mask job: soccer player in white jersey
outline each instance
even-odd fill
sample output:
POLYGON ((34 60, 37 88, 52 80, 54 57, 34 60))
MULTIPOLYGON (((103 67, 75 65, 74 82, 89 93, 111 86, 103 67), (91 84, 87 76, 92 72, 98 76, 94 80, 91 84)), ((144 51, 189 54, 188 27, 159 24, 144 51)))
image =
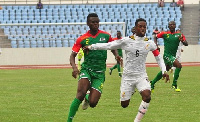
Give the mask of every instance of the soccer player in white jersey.
POLYGON ((154 55, 157 62, 162 70, 163 78, 166 78, 166 83, 169 79, 169 75, 167 74, 165 65, 162 57, 157 49, 157 47, 153 41, 145 37, 147 22, 146 24, 146 20, 140 18, 136 20, 135 24, 135 28, 136 34, 130 38, 129 37, 125 37, 119 40, 114 41, 107 43, 99 43, 84 47, 85 51, 87 49, 89 54, 91 52, 88 50, 102 50, 121 49, 125 50, 125 62, 122 77, 120 90, 121 90, 120 96, 121 106, 124 108, 128 107, 131 97, 134 93, 135 92, 135 88, 137 88, 140 93, 142 97, 142 101, 139 107, 139 109, 138 113, 135 118, 134 122, 140 122, 147 110, 148 109, 151 98, 151 88, 150 83, 147 76, 145 63, 147 55, 149 51, 152 51, 154 55))

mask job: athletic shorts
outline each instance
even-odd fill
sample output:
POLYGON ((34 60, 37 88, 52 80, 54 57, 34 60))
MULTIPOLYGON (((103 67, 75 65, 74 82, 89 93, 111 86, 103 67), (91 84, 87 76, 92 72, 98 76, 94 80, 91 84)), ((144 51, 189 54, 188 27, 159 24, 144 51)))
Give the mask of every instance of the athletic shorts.
POLYGON ((181 61, 181 52, 177 50, 176 57, 176 58, 180 63, 181 61))
POLYGON ((151 91, 150 81, 149 81, 147 76, 146 74, 138 76, 129 76, 125 74, 123 74, 120 88, 121 93, 120 94, 120 101, 125 101, 131 99, 131 97, 134 93, 135 92, 135 88, 137 88, 139 92, 141 92, 145 90, 149 90, 151 91))
POLYGON ((105 72, 97 72, 87 69, 81 69, 79 77, 79 80, 83 78, 87 78, 90 82, 91 86, 91 88, 95 89, 101 93, 102 93, 103 87, 103 85, 105 81, 105 72))
POLYGON ((165 64, 170 66, 171 67, 172 67, 174 62, 176 59, 177 58, 171 55, 165 54, 164 53, 163 57, 165 64))

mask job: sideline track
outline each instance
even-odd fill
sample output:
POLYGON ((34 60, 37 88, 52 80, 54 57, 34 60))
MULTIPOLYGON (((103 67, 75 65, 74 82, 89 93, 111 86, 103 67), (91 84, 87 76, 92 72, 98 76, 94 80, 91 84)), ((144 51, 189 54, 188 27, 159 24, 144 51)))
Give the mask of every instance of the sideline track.
MULTIPOLYGON (((64 64, 62 65, 0 65, 0 69, 47 69, 58 68, 56 69, 63 68, 71 68, 70 64, 64 64)), ((182 64, 181 62, 182 66, 200 66, 200 62, 182 62, 182 64)), ((146 67, 158 67, 158 64, 156 63, 146 63, 146 67)), ((111 67, 116 64, 107 64, 107 67, 111 67)))

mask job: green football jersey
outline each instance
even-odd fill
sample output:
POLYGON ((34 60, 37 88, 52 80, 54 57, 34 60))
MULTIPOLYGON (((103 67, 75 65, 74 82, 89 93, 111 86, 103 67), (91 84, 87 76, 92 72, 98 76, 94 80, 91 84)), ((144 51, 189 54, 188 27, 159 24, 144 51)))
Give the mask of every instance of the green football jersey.
POLYGON ((164 40, 164 54, 173 55, 171 56, 176 56, 176 54, 179 44, 180 40, 178 39, 181 37, 181 33, 172 33, 169 31, 165 32, 162 32, 158 34, 157 35, 158 38, 163 38, 164 40))
MULTIPOLYGON (((91 69, 89 70, 96 71, 105 71, 106 69, 107 51, 105 50, 89 50, 87 54, 87 52, 84 52, 84 62, 82 64, 82 68, 91 69)), ((112 41, 111 35, 106 32, 99 30, 97 34, 94 36, 89 33, 89 31, 77 39, 75 44, 74 45, 72 49, 74 52, 78 52, 81 47, 87 46, 92 44, 101 43, 107 43, 111 41, 112 41)))

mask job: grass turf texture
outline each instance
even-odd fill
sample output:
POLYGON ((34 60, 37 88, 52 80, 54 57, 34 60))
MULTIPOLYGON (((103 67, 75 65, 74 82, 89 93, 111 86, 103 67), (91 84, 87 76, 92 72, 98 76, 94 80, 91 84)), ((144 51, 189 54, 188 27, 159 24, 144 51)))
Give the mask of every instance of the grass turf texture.
MULTIPOLYGON (((71 69, 23 69, 21 70, 0 70, 0 122, 7 122, 9 121, 20 122, 24 121, 29 122, 42 122, 46 121, 51 122, 66 122, 67 117, 70 105, 75 96, 77 87, 77 80, 71 77, 71 69)), ((151 103, 147 113, 143 119, 143 122, 200 122, 200 88, 199 90, 200 82, 200 75, 199 77, 200 67, 183 67, 178 83, 179 87, 183 90, 180 92, 176 92, 171 89, 172 75, 170 75, 171 79, 171 83, 165 83, 162 80, 156 83, 155 91, 152 95, 151 103)), ((136 115, 141 101, 141 97, 137 91, 131 99, 129 107, 124 109, 120 105, 119 96, 120 78, 118 77, 117 70, 113 70, 113 74, 110 76, 107 68, 106 75, 106 79, 102 96, 96 108, 89 108, 84 111, 80 107, 74 119, 74 122, 132 122, 136 115)), ((147 72, 149 76, 149 80, 153 79, 160 69, 157 67, 148 67, 147 72)))

